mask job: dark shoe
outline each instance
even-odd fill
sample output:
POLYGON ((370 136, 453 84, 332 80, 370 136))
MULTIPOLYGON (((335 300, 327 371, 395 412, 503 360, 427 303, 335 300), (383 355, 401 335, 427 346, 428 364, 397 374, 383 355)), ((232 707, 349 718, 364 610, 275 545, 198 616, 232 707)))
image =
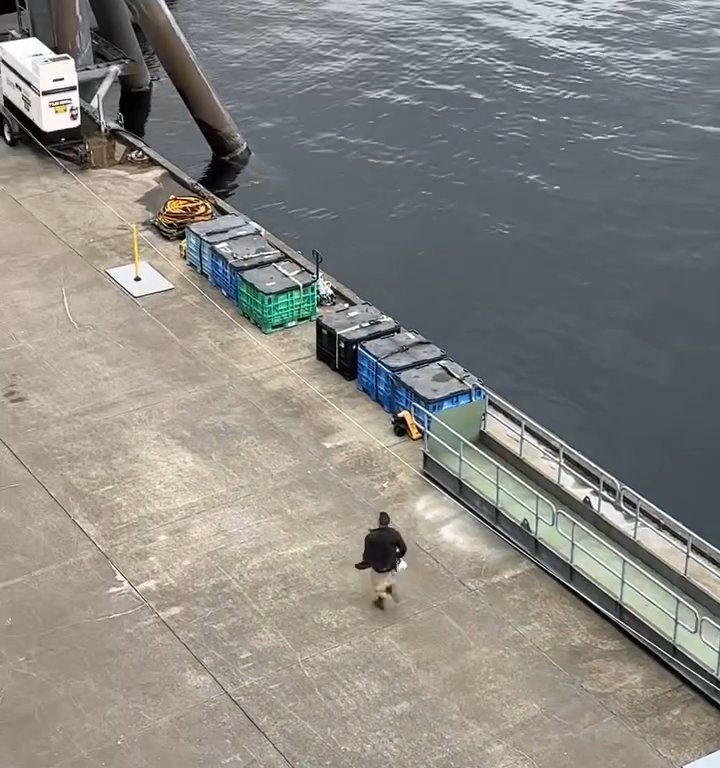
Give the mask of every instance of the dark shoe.
POLYGON ((382 597, 377 597, 373 602, 373 603, 378 609, 383 610, 385 609, 384 601, 382 597))

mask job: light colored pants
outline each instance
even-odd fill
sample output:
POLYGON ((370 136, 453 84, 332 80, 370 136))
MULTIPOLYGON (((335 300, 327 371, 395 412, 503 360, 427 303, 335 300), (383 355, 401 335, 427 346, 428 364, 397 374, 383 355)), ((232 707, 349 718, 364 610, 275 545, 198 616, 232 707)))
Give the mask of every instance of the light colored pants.
POLYGON ((370 576, 371 588, 374 598, 380 598, 383 602, 392 598, 387 592, 387 587, 394 585, 396 573, 394 570, 386 573, 379 573, 370 568, 370 576))

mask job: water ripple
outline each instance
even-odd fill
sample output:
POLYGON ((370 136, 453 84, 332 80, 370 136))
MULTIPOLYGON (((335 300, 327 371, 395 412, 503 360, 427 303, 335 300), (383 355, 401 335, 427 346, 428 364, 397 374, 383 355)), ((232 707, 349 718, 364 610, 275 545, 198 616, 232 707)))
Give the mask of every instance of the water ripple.
MULTIPOLYGON (((233 199, 306 250, 319 246, 330 270, 377 303, 421 328, 542 420, 676 512, 688 509, 676 476, 686 475, 699 508, 715 501, 706 425, 720 416, 714 384, 720 373, 716 339, 719 320, 720 252, 716 209, 720 128, 720 7, 716 0, 368 0, 260 0, 240 8, 235 0, 177 0, 175 11, 210 78, 249 137, 255 154, 233 199), (683 388, 688 394, 680 418, 666 408, 683 388), (660 462, 646 452, 649 444, 665 444, 660 462)), ((178 98, 161 82, 148 137, 176 161, 191 169, 205 164, 207 151, 178 98)), ((717 540, 720 533, 699 514, 689 521, 717 540)))

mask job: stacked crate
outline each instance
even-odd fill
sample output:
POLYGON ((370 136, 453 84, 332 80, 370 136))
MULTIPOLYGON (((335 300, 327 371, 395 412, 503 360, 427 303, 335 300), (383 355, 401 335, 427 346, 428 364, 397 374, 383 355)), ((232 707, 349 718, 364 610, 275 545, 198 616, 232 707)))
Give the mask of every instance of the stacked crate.
POLYGON ((317 288, 316 277, 290 260, 285 260, 242 272, 238 280, 238 306, 243 315, 266 333, 292 326, 304 321, 314 319, 317 314, 317 288))
POLYGON ((427 426, 425 414, 418 410, 412 412, 412 405, 418 405, 430 413, 437 413, 444 410, 483 399, 485 395, 481 380, 453 361, 447 359, 400 372, 395 376, 394 407, 396 412, 404 410, 411 411, 420 428, 424 430, 427 426))
POLYGON ((224 274, 223 264, 223 260, 217 256, 216 251, 217 245, 232 239, 240 237, 256 235, 259 231, 258 226, 249 221, 246 225, 235 227, 227 231, 221 231, 215 232, 205 237, 203 244, 206 250, 209 255, 210 265, 208 277, 210 283, 216 287, 221 288, 224 274))
POLYGON ((212 281, 222 292, 229 299, 238 304, 238 283, 239 273, 258 267, 270 264, 286 259, 282 253, 271 246, 262 235, 255 233, 231 237, 213 245, 212 252, 212 281))
POLYGON ((243 216, 237 215, 227 215, 205 222, 199 222, 186 227, 186 259, 188 264, 201 274, 207 276, 212 283, 212 248, 214 244, 232 237, 261 232, 261 227, 243 216))
POLYGON ((316 357, 348 380, 355 380, 358 369, 358 346, 361 342, 392 335, 400 330, 399 324, 372 305, 365 303, 346 307, 321 315, 316 322, 316 357))
POLYGON ((380 404, 387 412, 395 413, 399 410, 395 403, 396 379, 401 372, 447 358, 445 352, 416 332, 401 329, 399 333, 390 336, 362 342, 358 347, 357 364, 357 388, 367 394, 372 399, 380 404))

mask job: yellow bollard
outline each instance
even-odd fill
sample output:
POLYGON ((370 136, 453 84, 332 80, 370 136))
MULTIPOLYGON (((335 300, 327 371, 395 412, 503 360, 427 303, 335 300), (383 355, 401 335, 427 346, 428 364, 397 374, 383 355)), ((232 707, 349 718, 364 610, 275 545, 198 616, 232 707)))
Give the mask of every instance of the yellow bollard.
POLYGON ((138 238, 136 225, 132 223, 131 227, 132 231, 133 247, 134 266, 135 274, 134 281, 141 281, 141 277, 139 273, 140 268, 138 238))

